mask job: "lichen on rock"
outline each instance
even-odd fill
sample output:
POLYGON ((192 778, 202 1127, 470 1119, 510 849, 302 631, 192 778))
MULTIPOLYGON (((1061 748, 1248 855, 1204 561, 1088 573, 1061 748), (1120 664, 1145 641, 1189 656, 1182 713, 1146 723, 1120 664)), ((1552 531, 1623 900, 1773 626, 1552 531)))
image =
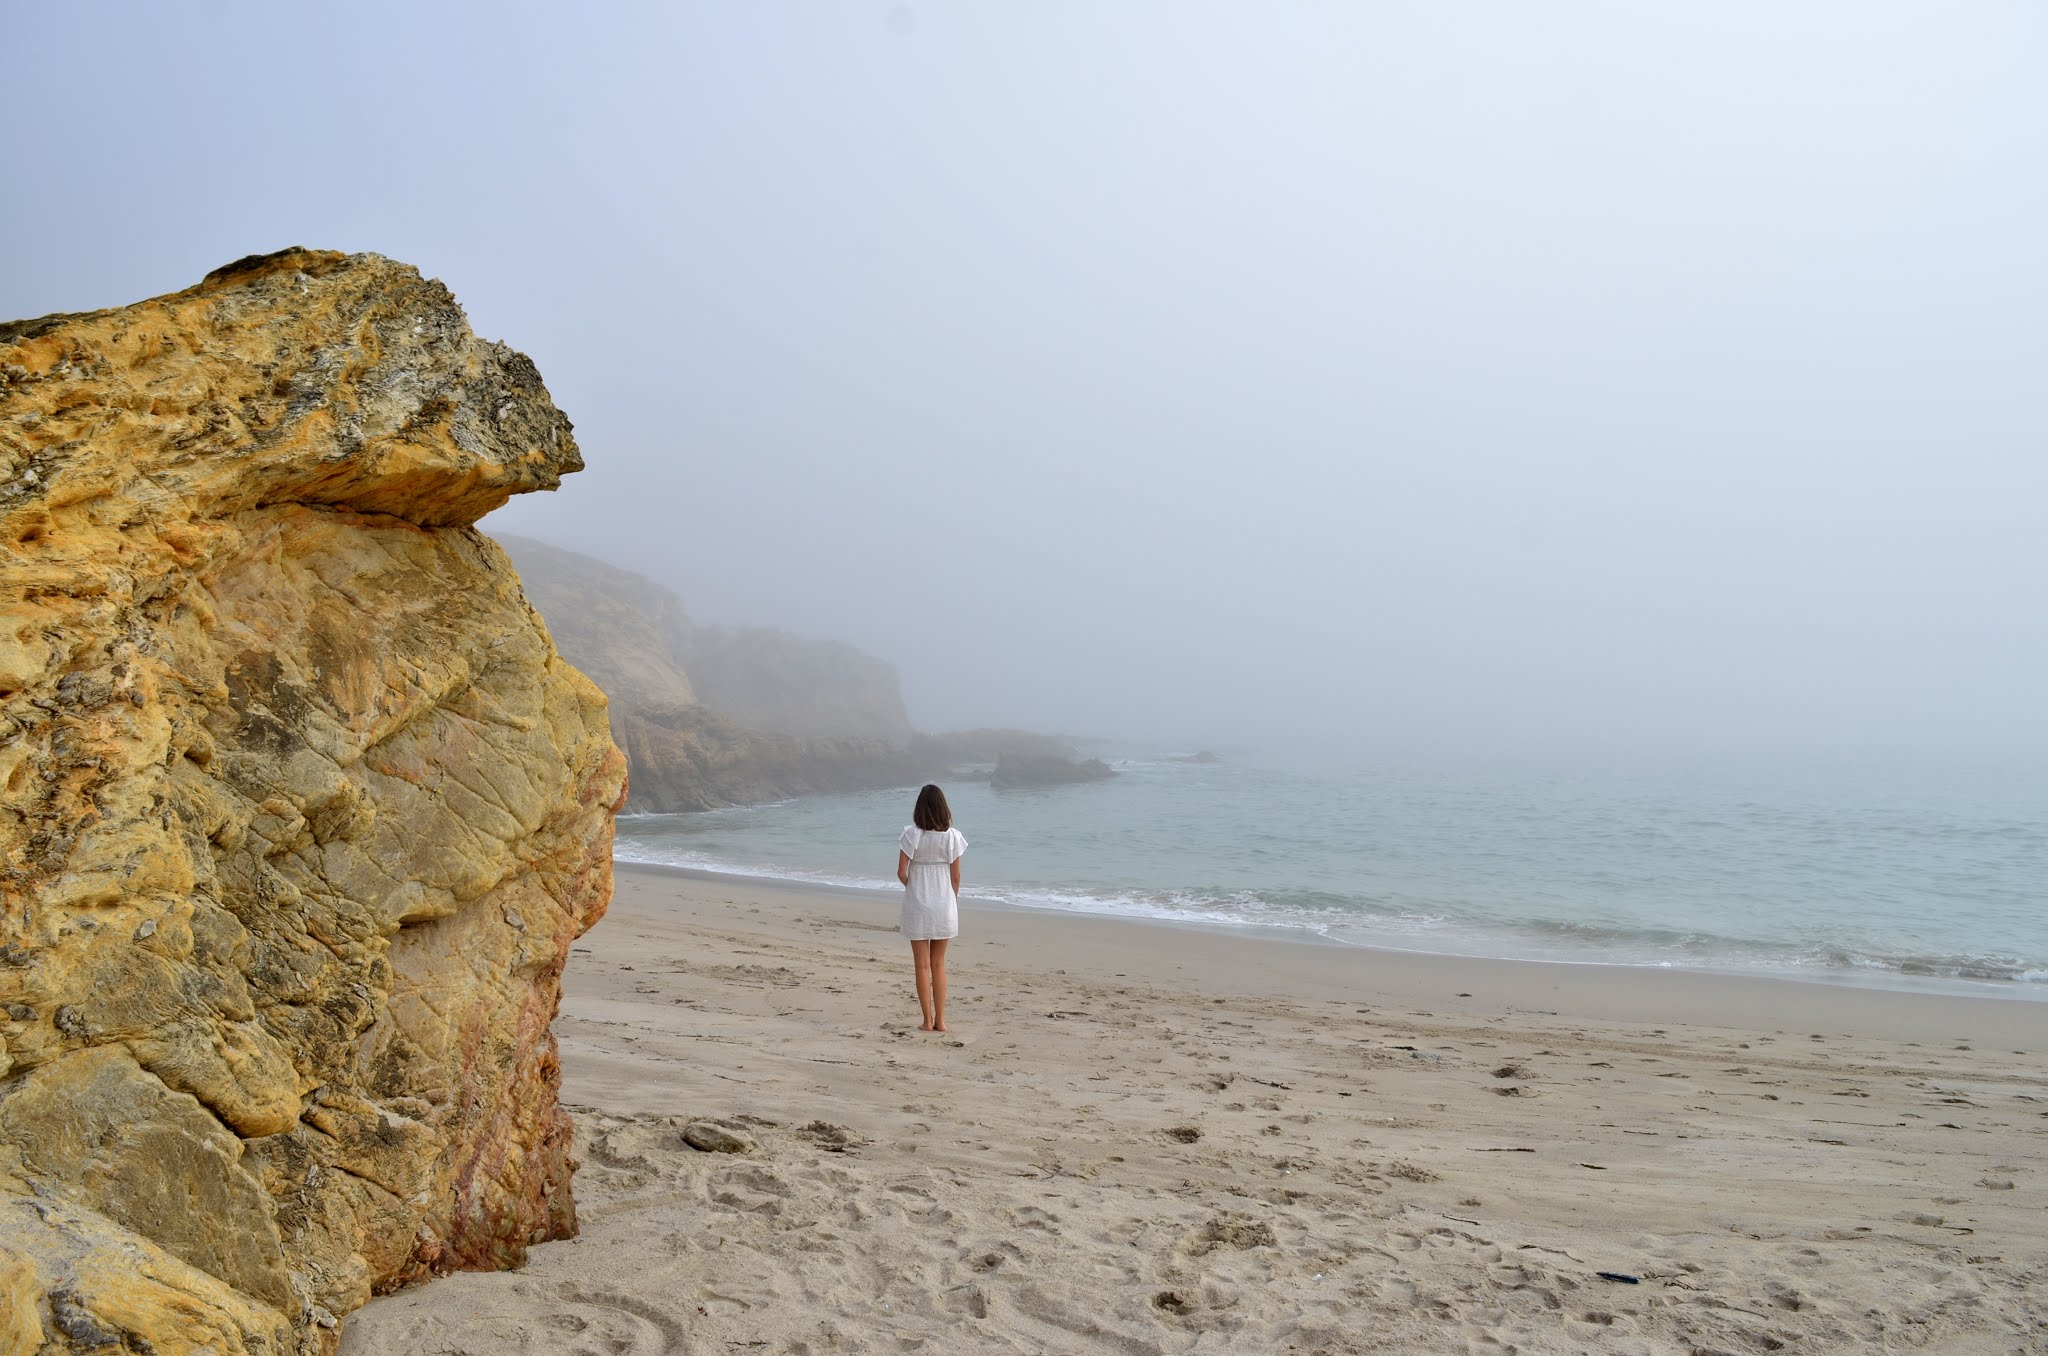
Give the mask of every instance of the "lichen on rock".
POLYGON ((581 464, 570 430, 527 358, 474 336, 447 289, 383 257, 293 250, 231 264, 189 290, 116 310, 0 325, 0 1302, 0 1354, 105 1349, 266 1353, 331 1351, 341 1316, 373 1294, 449 1269, 512 1266, 532 1242, 573 1232, 568 1133, 550 1024, 569 947, 609 902, 611 827, 625 784, 601 692, 559 657, 503 552, 471 525, 514 493, 551 488, 581 464))

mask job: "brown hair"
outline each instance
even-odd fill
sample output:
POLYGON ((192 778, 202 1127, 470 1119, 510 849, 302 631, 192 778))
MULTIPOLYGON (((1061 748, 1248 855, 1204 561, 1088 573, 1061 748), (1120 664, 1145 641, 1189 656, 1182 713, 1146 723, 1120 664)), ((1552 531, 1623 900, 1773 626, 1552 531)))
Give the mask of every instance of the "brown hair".
POLYGON ((952 828, 952 815, 944 793, 937 784, 926 784, 920 791, 913 810, 913 822, 920 830, 943 831, 952 828))

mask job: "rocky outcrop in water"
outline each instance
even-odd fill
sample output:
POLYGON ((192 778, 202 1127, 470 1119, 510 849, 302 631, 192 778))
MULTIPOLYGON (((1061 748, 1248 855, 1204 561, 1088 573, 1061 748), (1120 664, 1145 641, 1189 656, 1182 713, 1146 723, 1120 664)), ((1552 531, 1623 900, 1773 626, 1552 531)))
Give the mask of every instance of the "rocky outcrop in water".
POLYGON ((121 309, 0 325, 0 1132, 0 1352, 318 1353, 334 1348, 337 1318, 371 1295, 444 1270, 515 1265, 532 1242, 573 1232, 568 1136, 550 1022, 569 945, 609 902, 611 819, 625 788, 601 693, 556 654, 501 549, 470 526, 513 493, 551 488, 581 464, 567 424, 524 356, 474 337, 447 289, 379 256, 290 251, 229 266, 190 290, 121 309))
POLYGON ((999 790, 1060 785, 1105 780, 1115 776, 1114 770, 1100 759, 1079 760, 1071 757, 1018 755, 1001 757, 989 778, 991 786, 999 790))
POLYGON ((913 752, 935 767, 950 767, 963 764, 993 764, 1005 759, 1075 759, 1076 751, 1068 741, 1052 736, 1006 728, 981 728, 937 734, 919 734, 912 739, 910 746, 913 752))

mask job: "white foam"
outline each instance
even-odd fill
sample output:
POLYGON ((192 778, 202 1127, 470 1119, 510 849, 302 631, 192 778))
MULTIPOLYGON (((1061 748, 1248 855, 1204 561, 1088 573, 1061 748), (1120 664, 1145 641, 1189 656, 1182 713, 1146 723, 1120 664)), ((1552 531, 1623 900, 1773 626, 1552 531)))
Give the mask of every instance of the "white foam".
MULTIPOLYGON (((1547 962, 1779 975, 1817 980, 2048 999, 2048 967, 2027 968, 2015 957, 1996 964, 1956 956, 1896 958, 1845 948, 1795 949, 1700 933, 1640 932, 1588 922, 1566 924, 1540 918, 1488 921, 1396 908, 1381 912, 1363 899, 1353 907, 1277 903, 1252 890, 1223 894, 1030 886, 976 885, 966 894, 966 902, 1066 913, 1091 914, 1240 931, 1257 930, 1382 950, 1547 962)), ((900 888, 893 879, 727 860, 641 838, 619 841, 616 860, 679 867, 728 877, 798 883, 892 895, 900 888)))
POLYGON ((825 885, 837 888, 871 891, 897 891, 901 885, 876 878, 860 878, 788 868, 738 865, 691 853, 655 850, 621 850, 615 847, 614 861, 632 864, 675 867, 740 878, 825 885))

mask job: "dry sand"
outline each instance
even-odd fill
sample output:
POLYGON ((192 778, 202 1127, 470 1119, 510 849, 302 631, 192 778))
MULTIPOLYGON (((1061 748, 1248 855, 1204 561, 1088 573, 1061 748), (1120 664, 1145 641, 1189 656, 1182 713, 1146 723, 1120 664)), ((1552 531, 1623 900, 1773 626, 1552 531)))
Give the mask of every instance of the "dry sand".
POLYGON ((1686 974, 1413 957, 1089 918, 971 908, 954 952, 950 1036, 920 1033, 892 899, 622 869, 612 915, 575 949, 558 1029, 579 1138, 582 1238, 537 1248, 522 1273, 457 1276, 377 1301, 347 1320, 343 1356, 891 1352, 1708 1353, 1888 1351, 2048 1352, 2048 1005, 1686 974), (690 1148, 683 1132, 709 1120, 749 1146, 738 1155, 690 1148))

